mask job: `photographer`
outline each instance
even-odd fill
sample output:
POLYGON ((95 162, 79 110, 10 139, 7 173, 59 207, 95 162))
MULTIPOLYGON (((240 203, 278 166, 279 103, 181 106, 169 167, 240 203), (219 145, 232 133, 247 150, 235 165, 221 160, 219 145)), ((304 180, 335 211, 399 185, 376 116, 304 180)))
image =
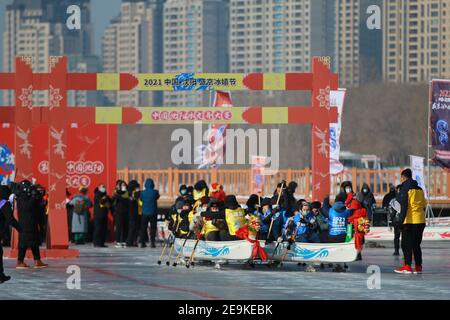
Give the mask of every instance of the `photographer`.
MULTIPOLYGON (((6 186, 0 186, 0 239, 3 238, 4 229, 10 226, 14 227, 17 231, 21 232, 21 228, 18 222, 14 217, 13 213, 12 204, 8 200, 11 193, 10 188, 6 186)), ((0 241, 0 284, 9 280, 10 280, 10 277, 5 275, 3 265, 3 249, 0 241)))
POLYGON ((33 254, 34 260, 34 268, 44 268, 48 266, 41 261, 39 246, 40 241, 39 224, 39 204, 42 200, 36 186, 32 185, 30 181, 24 180, 17 185, 14 191, 16 196, 16 200, 19 218, 19 223, 23 231, 19 235, 19 249, 16 269, 28 269, 29 267, 24 261, 27 249, 30 248, 33 254))

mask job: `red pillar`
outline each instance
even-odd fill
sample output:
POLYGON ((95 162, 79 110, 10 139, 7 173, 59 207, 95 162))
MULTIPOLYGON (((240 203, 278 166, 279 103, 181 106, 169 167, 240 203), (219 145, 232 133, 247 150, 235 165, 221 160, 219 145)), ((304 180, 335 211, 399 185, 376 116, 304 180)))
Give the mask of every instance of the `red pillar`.
POLYGON ((330 193, 330 176, 329 143, 330 139, 329 132, 329 125, 331 121, 330 104, 330 90, 336 90, 338 85, 337 82, 337 77, 331 74, 327 60, 315 57, 313 60, 312 70, 313 74, 312 91, 312 107, 314 116, 312 123, 312 200, 317 200, 322 201, 325 195, 330 193))
POLYGON ((67 147, 67 61, 67 57, 50 57, 49 66, 49 72, 50 74, 48 87, 49 105, 48 130, 49 162, 48 187, 49 199, 48 207, 49 211, 48 220, 50 225, 49 234, 47 245, 47 249, 68 249, 69 242, 67 228, 67 217, 65 205, 67 147))
MULTIPOLYGON (((16 165, 16 181, 27 179, 31 180, 33 171, 32 166, 32 108, 33 84, 32 61, 32 57, 16 57, 16 74, 14 83, 15 97, 14 130, 15 130, 14 141, 14 150, 16 165)), ((11 249, 11 253, 17 256, 18 242, 18 233, 14 230, 12 234, 11 249)), ((17 211, 15 214, 17 219, 17 211)))

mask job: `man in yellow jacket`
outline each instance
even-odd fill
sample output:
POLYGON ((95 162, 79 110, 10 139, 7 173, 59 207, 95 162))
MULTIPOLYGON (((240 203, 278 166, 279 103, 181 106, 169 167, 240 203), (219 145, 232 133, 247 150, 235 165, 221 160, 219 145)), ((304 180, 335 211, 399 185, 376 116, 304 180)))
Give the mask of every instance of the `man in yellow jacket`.
POLYGON ((413 273, 416 274, 422 273, 422 253, 421 246, 422 238, 425 227, 425 214, 426 202, 423 190, 418 185, 417 181, 412 179, 412 171, 409 169, 404 169, 401 174, 401 188, 397 200, 401 206, 401 210, 399 220, 401 224, 401 245, 404 256, 404 265, 394 270, 397 273, 409 274, 413 273), (411 269, 412 259, 414 255, 415 266, 414 271, 411 269))

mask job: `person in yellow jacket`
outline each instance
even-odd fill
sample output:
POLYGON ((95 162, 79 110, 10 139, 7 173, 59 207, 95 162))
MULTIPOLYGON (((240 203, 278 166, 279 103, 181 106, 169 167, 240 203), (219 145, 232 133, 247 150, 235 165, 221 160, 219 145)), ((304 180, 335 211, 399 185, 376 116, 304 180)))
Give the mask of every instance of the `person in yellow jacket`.
POLYGON ((208 207, 208 204, 210 200, 210 198, 206 196, 203 196, 203 197, 197 200, 193 208, 189 214, 188 218, 189 220, 189 228, 191 232, 191 237, 193 238, 197 238, 200 234, 204 237, 204 222, 201 213, 206 212, 208 207))
POLYGON ((207 241, 220 241, 220 234, 227 231, 227 228, 225 220, 225 215, 224 211, 222 207, 222 203, 215 198, 210 198, 210 203, 209 201, 208 207, 206 211, 201 213, 204 221, 204 236, 207 241))
POLYGON ((401 209, 399 217, 399 221, 401 225, 401 245, 404 256, 404 265, 394 270, 397 273, 409 274, 413 273, 415 274, 422 273, 422 256, 421 243, 425 226, 425 214, 426 202, 423 190, 418 185, 417 181, 412 179, 412 171, 409 169, 404 169, 401 174, 401 188, 396 200, 400 203, 401 209), (414 255, 415 266, 414 271, 411 269, 412 259, 414 255))
POLYGON ((234 195, 227 195, 224 202, 225 208, 225 218, 228 229, 228 231, 222 235, 221 240, 226 241, 240 240, 236 235, 236 231, 247 223, 246 214, 243 208, 241 208, 234 195))

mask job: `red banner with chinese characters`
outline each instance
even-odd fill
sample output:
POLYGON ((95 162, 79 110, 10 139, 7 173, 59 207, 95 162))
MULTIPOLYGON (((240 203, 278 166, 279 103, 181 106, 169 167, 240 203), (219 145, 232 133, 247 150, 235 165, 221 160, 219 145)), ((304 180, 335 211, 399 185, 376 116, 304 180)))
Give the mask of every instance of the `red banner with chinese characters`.
MULTIPOLYGON (((93 190, 101 183, 105 184, 108 190, 113 190, 116 178, 117 136, 117 127, 113 125, 102 125, 88 124, 78 127, 67 128, 68 132, 68 144, 71 148, 65 148, 67 153, 66 184, 72 194, 76 193, 81 185, 90 188, 90 195, 93 196, 93 190)), ((48 132, 49 128, 47 124, 33 125, 33 132, 31 140, 26 151, 30 151, 33 155, 32 159, 33 175, 26 178, 30 180, 35 179, 36 182, 48 188, 48 178, 49 166, 48 161, 49 149, 48 132)), ((0 162, 0 175, 11 177, 13 168, 20 171, 20 168, 14 168, 14 130, 13 126, 5 125, 0 128, 0 145, 5 155, 5 161, 0 162)))

